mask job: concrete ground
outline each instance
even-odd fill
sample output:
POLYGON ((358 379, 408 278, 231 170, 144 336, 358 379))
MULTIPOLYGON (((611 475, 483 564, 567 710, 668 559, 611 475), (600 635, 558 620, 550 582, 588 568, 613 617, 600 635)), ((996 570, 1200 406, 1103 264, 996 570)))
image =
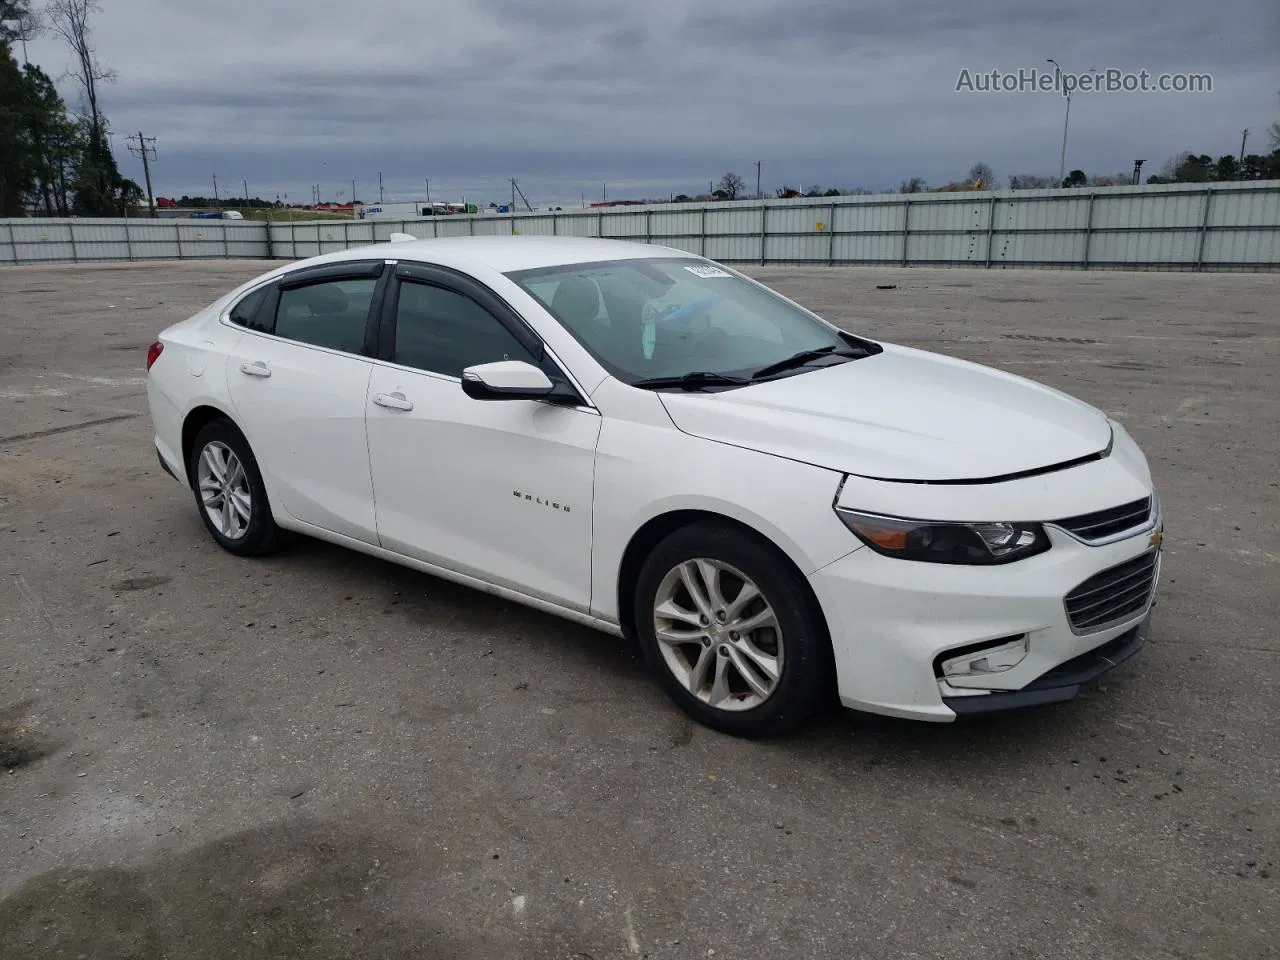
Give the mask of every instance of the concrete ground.
POLYGON ((1072 703, 983 721, 936 727, 833 712, 787 742, 750 743, 694 727, 664 699, 627 643, 386 563, 306 540, 262 562, 222 553, 202 528, 189 494, 158 469, 145 412, 142 365, 152 335, 266 265, 223 261, 0 269, 0 956, 11 958, 707 958, 1248 958, 1278 955, 1280 920, 1280 321, 1274 276, 771 268, 757 274, 853 330, 994 365, 1068 390, 1123 420, 1148 453, 1168 513, 1165 578, 1148 649, 1072 703))

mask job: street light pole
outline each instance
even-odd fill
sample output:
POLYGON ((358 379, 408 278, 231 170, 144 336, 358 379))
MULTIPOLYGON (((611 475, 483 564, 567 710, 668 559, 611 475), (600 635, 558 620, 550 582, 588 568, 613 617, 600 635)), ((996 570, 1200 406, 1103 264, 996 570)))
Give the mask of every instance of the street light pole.
MULTIPOLYGON (((1066 93, 1066 105, 1060 161, 1060 171, 1057 186, 1062 187, 1065 177, 1065 158, 1069 125, 1069 120, 1071 100, 1071 93, 1069 89, 1066 93)), ((1049 57, 1046 62, 1051 63, 1055 66, 1060 82, 1064 71, 1058 62, 1049 57)))

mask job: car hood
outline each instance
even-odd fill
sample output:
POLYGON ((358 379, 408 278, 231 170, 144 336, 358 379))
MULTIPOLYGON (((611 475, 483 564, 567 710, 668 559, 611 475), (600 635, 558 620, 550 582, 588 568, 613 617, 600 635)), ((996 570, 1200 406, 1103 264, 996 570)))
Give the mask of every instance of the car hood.
POLYGON ((660 393, 663 403, 678 429, 692 435, 871 478, 938 482, 989 479, 1043 469, 1102 452, 1110 443, 1111 429, 1102 412, 1057 390, 983 366, 909 348, 885 344, 883 353, 747 387, 712 393, 660 393))

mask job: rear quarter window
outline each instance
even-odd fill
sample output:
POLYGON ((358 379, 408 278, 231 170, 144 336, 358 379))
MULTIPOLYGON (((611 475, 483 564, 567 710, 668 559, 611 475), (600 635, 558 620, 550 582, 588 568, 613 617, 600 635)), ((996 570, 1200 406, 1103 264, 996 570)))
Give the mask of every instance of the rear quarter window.
POLYGON ((269 291, 269 286, 264 286, 242 297, 229 312, 229 319, 238 325, 261 332, 271 332, 271 323, 262 323, 263 318, 261 309, 269 291))

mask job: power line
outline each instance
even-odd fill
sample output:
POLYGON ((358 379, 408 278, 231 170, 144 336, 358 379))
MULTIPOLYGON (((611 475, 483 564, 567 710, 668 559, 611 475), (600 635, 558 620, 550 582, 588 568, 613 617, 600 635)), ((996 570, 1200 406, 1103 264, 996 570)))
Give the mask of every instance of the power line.
POLYGON ((153 137, 146 137, 140 132, 127 137, 127 148, 130 154, 141 159, 143 164, 149 211, 150 216, 155 219, 156 213, 149 167, 149 161, 156 158, 156 151, 154 145, 157 139, 153 137))

